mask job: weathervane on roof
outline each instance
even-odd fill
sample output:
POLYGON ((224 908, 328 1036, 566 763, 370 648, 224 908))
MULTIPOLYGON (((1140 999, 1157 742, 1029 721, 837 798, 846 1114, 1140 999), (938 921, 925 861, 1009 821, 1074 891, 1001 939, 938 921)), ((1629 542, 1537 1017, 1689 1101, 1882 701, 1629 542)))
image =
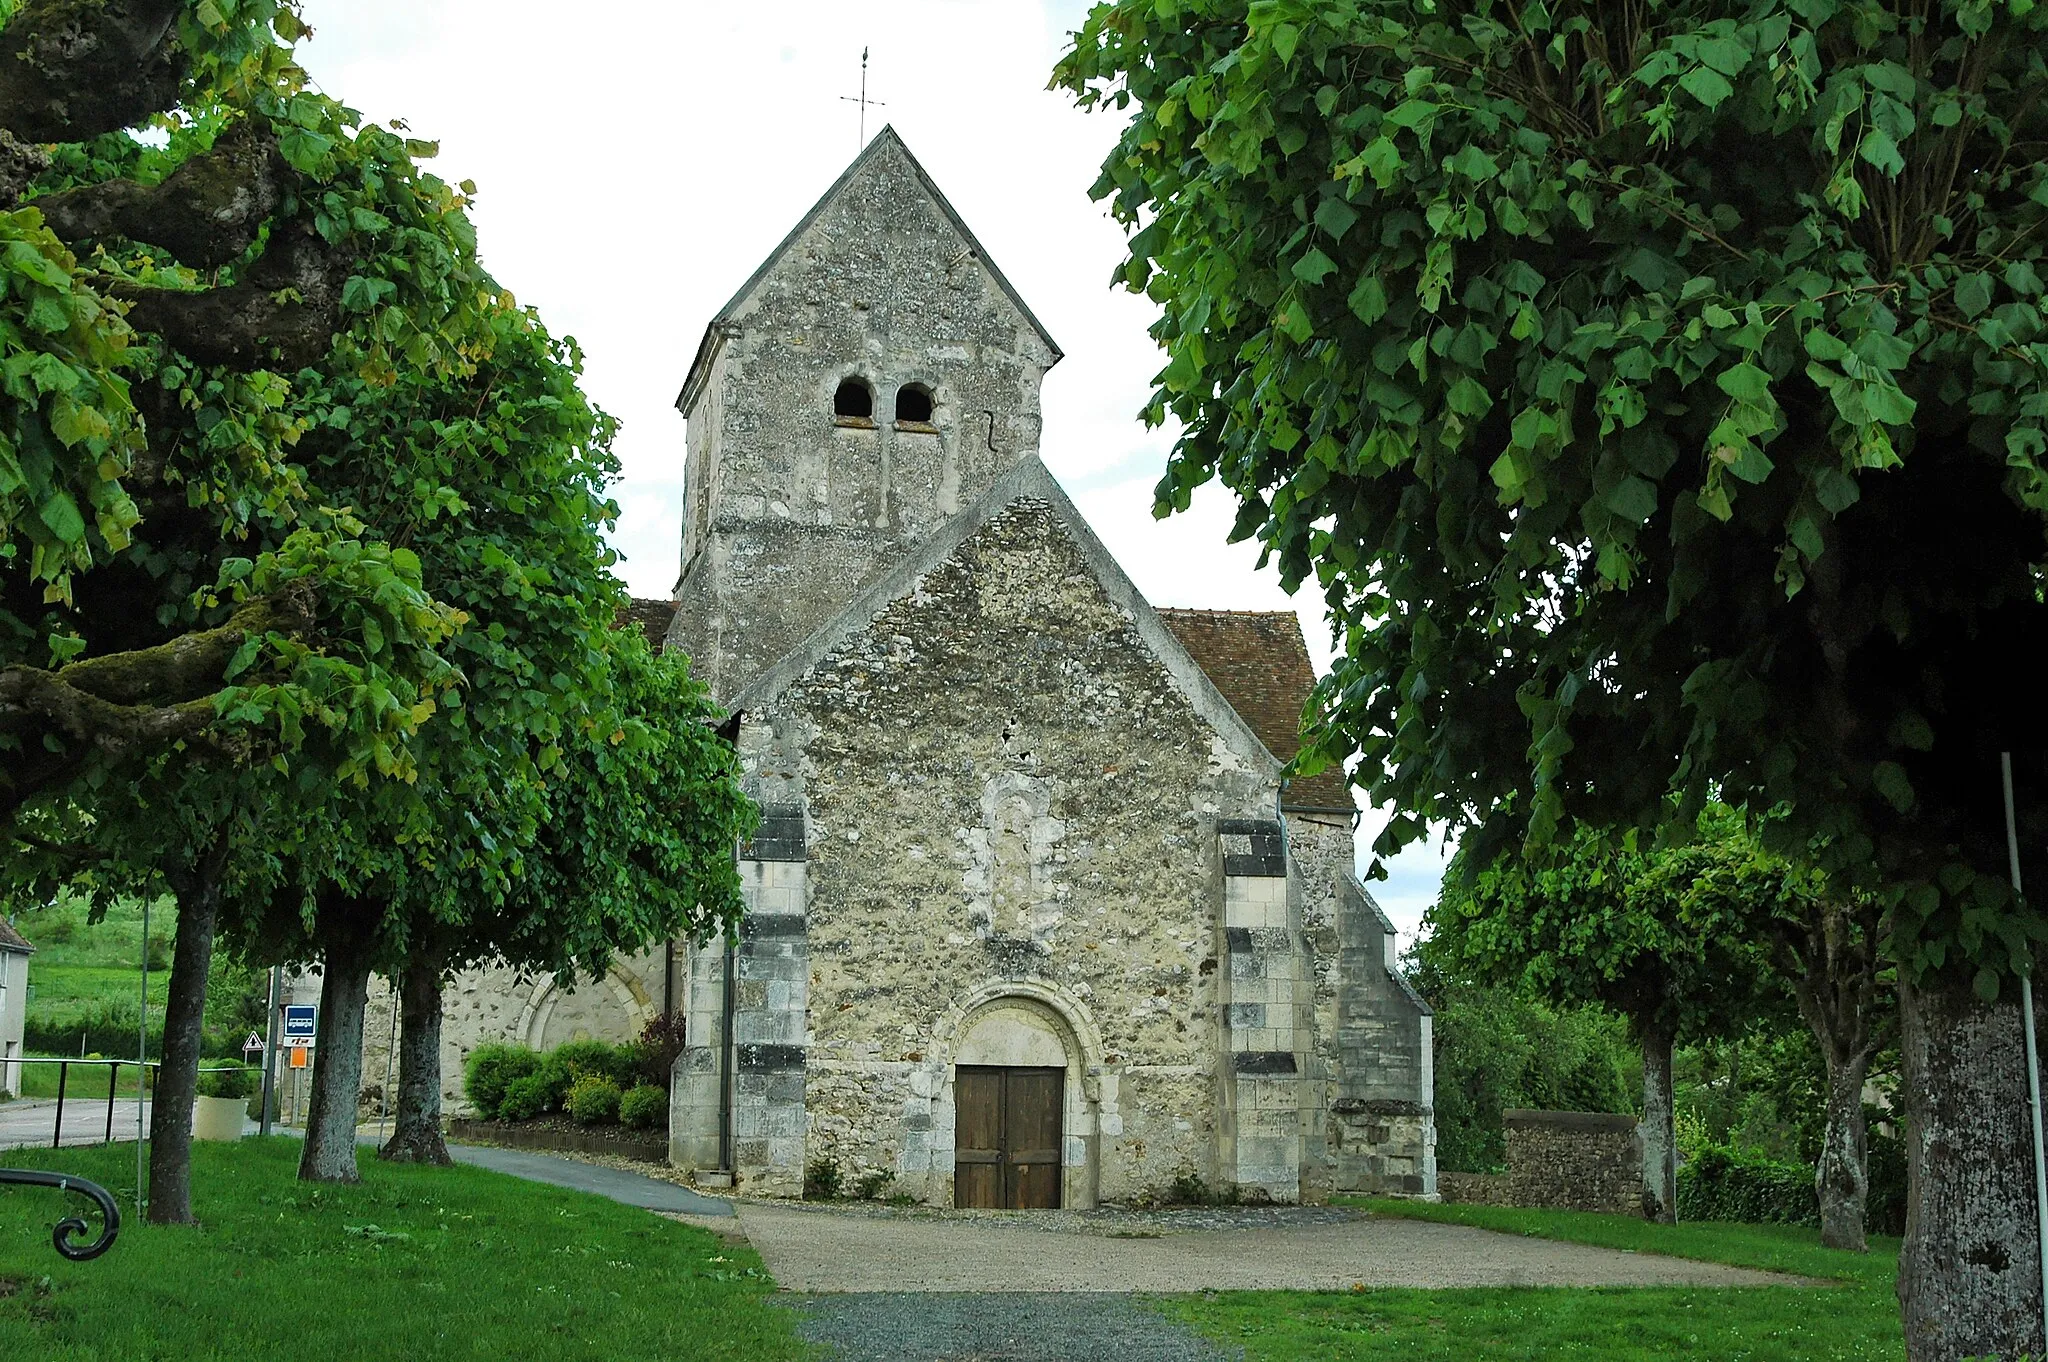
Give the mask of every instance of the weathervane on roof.
POLYGON ((859 127, 860 147, 865 148, 865 110, 871 104, 880 107, 886 107, 886 101, 870 100, 866 94, 868 58, 868 48, 864 46, 861 58, 861 76, 860 93, 858 97, 840 96, 841 102, 856 102, 859 106, 859 127))

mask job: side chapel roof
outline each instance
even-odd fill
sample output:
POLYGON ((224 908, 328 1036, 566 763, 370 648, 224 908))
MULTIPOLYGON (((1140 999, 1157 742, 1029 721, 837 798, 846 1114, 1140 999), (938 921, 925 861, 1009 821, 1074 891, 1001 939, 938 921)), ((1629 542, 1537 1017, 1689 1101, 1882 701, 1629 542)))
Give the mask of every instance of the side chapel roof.
POLYGON ((838 196, 874 158, 890 147, 900 152, 916 176, 919 183, 973 255, 1031 328, 1037 332, 1057 364, 1064 352, 996 264, 963 219, 892 126, 885 126, 870 142, 711 320, 706 328, 676 402, 677 409, 689 412, 701 373, 707 369, 722 336, 728 334, 739 311, 772 269, 799 241, 838 196))
POLYGON ((5 918, 0 918, 0 950, 7 950, 25 954, 33 953, 33 948, 5 918))
MULTIPOLYGON (((1269 751, 1285 762, 1301 750, 1300 722, 1315 675, 1296 614, 1286 611, 1244 611, 1159 608, 1160 618, 1235 710, 1246 720, 1269 751)), ((1341 770, 1331 767, 1315 775, 1290 781, 1282 802, 1287 808, 1337 811, 1355 809, 1355 802, 1341 770)))

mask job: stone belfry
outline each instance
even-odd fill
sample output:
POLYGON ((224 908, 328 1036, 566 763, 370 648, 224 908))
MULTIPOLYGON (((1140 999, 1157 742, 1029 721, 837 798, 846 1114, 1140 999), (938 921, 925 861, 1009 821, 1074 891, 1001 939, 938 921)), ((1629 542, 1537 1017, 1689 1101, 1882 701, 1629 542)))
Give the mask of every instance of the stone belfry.
POLYGON ((884 128, 710 323, 677 401, 687 421, 686 501, 677 612, 666 642, 691 657, 693 672, 727 703, 1021 460, 1039 452, 1041 380, 1062 353, 893 129, 884 128))

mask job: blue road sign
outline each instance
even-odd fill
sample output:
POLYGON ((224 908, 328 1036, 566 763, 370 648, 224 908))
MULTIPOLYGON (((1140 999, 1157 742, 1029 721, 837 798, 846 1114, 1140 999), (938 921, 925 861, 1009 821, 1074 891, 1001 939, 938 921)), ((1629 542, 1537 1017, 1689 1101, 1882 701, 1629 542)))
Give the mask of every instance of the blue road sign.
POLYGON ((282 1041, 287 1048, 310 1045, 315 1041, 317 1008, 313 1005, 296 1005, 288 1004, 283 1007, 283 1022, 282 1041))

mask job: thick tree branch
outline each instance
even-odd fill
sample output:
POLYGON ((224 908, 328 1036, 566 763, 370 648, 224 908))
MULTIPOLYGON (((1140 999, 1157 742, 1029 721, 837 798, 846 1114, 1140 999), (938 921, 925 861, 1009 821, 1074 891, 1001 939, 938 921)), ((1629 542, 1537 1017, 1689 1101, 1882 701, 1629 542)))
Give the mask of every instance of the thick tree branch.
POLYGON ((306 633, 314 623, 314 595, 309 583, 295 582, 282 591, 239 607, 225 624, 153 647, 83 659, 54 670, 23 666, 0 668, 0 732, 19 744, 0 783, 0 823, 35 794, 58 785, 79 767, 79 747, 116 757, 148 752, 205 735, 215 721, 214 694, 220 689, 229 660, 248 637, 261 632, 306 633), (70 741, 55 752, 42 739, 46 736, 70 741))
POLYGON ((174 25, 181 8, 177 0, 26 0, 0 33, 0 125, 29 142, 79 141, 134 124, 174 105, 184 72, 184 58, 176 46, 174 25))
POLYGON ((285 198, 291 173, 271 133, 247 118, 225 132, 205 154, 191 158, 159 184, 149 187, 118 179, 80 187, 35 200, 52 230, 70 244, 115 235, 166 248, 186 265, 209 270, 232 262, 244 253, 285 198))
POLYGON ((356 262, 349 254, 327 244, 306 222, 278 223, 265 250, 238 283, 201 291, 148 290, 136 297, 127 319, 135 328, 162 335, 183 353, 202 363, 251 368, 277 363, 290 371, 316 362, 324 355, 341 323, 341 291, 356 262))

